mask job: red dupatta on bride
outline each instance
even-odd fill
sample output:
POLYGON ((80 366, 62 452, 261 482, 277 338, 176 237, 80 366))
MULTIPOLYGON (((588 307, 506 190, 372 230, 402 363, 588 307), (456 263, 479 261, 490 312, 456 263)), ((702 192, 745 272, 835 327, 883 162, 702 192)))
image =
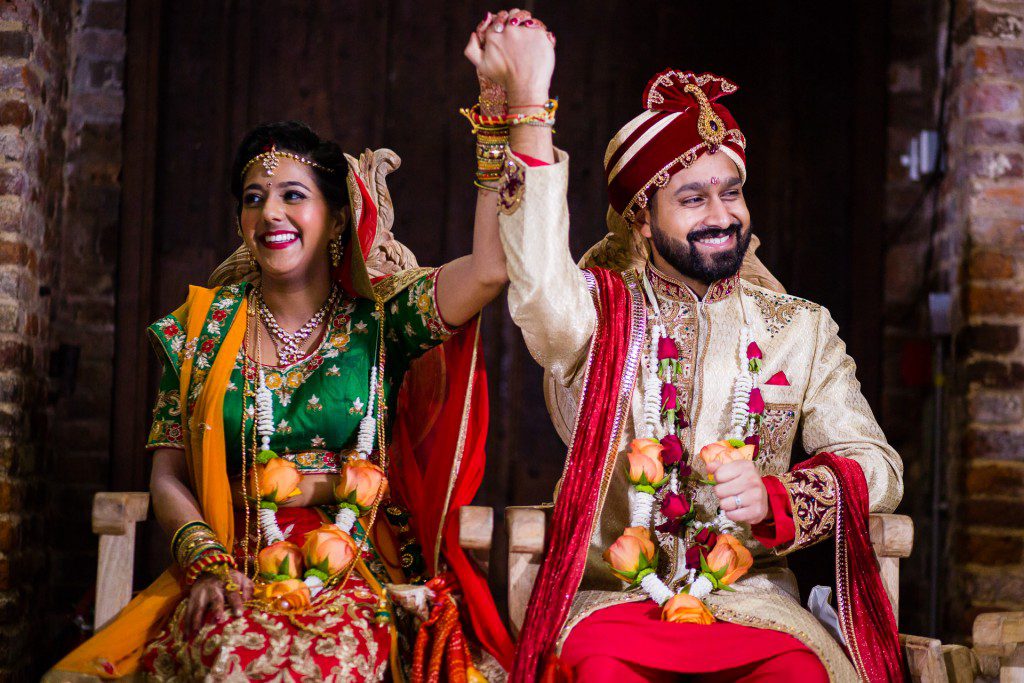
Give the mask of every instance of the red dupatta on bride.
MULTIPOLYGON (((482 647, 507 670, 512 666, 513 644, 503 624, 482 571, 471 561, 459 544, 459 508, 471 502, 481 483, 486 459, 485 446, 489 413, 486 374, 479 342, 479 316, 462 327, 454 336, 412 363, 405 378, 391 432, 389 482, 392 494, 410 513, 410 525, 424 552, 428 577, 450 572, 455 578, 455 589, 463 595, 464 616, 482 647)), ((388 278, 402 279, 402 272, 370 280, 365 258, 378 240, 378 207, 355 167, 349 175, 349 192, 358 220, 352 233, 346 258, 334 276, 349 293, 379 300, 388 278)))

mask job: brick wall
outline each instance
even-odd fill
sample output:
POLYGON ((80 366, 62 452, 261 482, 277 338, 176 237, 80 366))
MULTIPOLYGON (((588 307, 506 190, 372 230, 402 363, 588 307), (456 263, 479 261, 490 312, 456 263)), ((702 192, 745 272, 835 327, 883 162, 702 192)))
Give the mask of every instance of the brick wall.
POLYGON ((43 637, 42 609, 47 599, 45 546, 39 541, 46 532, 44 477, 48 454, 43 445, 49 422, 47 370, 50 347, 50 317, 55 269, 54 251, 62 215, 67 53, 65 41, 72 20, 65 3, 39 1, 0 4, 0 680, 24 680, 31 665, 24 655, 43 637))
POLYGON ((955 17, 953 86, 950 94, 949 171, 943 187, 944 222, 962 278, 959 288, 961 325, 956 340, 958 364, 960 455, 950 470, 955 505, 951 535, 958 551, 950 570, 959 594, 952 596, 951 631, 966 634, 975 614, 994 609, 1024 609, 1024 458, 1024 352, 1019 341, 1024 319, 1024 56, 1024 3, 1019 0, 971 0, 958 3, 955 17))
POLYGON ((953 295, 954 336, 948 351, 942 494, 949 503, 939 534, 947 551, 940 557, 939 635, 948 640, 967 639, 974 616, 991 609, 1024 609, 1024 400, 1024 352, 1020 345, 1024 313, 1024 157, 1024 3, 1020 0, 959 0, 950 8, 906 0, 893 0, 890 27, 889 167, 886 198, 888 230, 885 306, 885 396, 882 419, 888 434, 905 459, 907 495, 901 510, 915 517, 915 554, 902 565, 901 628, 904 632, 928 633, 931 468, 929 462, 933 440, 932 339, 929 334, 928 291, 947 291, 953 295), (938 128, 948 27, 951 49, 945 102, 947 169, 939 184, 910 181, 898 159, 918 131, 938 128))
POLYGON ((67 123, 65 133, 67 147, 64 171, 63 221, 57 259, 51 338, 64 371, 54 378, 54 428, 52 435, 53 466, 50 478, 50 509, 55 516, 68 508, 80 512, 72 516, 63 515, 51 535, 55 626, 67 621, 67 615, 88 590, 95 577, 96 537, 91 533, 90 515, 92 493, 109 487, 109 444, 114 344, 114 298, 119 217, 125 36, 125 0, 81 0, 76 6, 69 43, 67 123))
POLYGON ((124 0, 25 0, 0 3, 0 680, 26 680, 54 661, 56 628, 69 623, 72 607, 89 590, 95 558, 95 541, 89 530, 89 493, 106 485, 110 410, 114 280, 119 203, 124 19, 124 0))

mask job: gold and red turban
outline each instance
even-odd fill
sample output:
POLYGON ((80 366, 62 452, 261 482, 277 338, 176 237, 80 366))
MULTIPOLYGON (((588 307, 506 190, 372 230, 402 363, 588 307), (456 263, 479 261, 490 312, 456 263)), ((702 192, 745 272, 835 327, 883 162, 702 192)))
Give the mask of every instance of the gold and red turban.
POLYGON ((727 79, 708 73, 698 75, 669 69, 658 74, 649 81, 643 93, 644 112, 622 127, 609 143, 604 160, 605 173, 611 207, 630 224, 635 220, 636 212, 646 207, 653 192, 666 185, 674 173, 689 166, 705 153, 724 152, 737 164, 742 181, 746 180, 745 157, 746 141, 730 112, 717 100, 736 91, 738 87, 727 79))

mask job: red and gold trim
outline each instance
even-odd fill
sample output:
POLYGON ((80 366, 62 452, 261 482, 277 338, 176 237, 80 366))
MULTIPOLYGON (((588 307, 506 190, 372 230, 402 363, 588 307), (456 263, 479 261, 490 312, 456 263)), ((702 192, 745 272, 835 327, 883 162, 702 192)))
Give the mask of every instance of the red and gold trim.
POLYGON ((821 466, 803 469, 794 470, 778 476, 779 480, 786 489, 795 526, 795 538, 791 544, 778 550, 780 556, 799 549, 806 548, 835 535, 837 510, 839 502, 839 491, 835 476, 829 467, 821 466))

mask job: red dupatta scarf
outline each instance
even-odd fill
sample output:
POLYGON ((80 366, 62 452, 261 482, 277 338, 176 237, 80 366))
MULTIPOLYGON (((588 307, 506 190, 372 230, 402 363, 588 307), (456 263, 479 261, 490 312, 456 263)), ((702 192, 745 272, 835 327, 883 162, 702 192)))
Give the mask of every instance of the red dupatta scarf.
POLYGON ((548 550, 533 590, 520 638, 510 681, 514 683, 532 682, 550 664, 553 646, 564 623, 583 576, 588 546, 597 515, 606 467, 614 462, 622 427, 624 409, 631 395, 639 360, 639 341, 644 340, 646 320, 642 300, 634 280, 631 287, 619 272, 596 268, 585 272, 591 285, 598 311, 598 323, 591 345, 575 429, 549 530, 548 550))
POLYGON ((829 453, 820 453, 812 458, 797 465, 794 470, 822 466, 828 468, 836 478, 838 495, 836 532, 836 586, 841 630, 850 656, 860 676, 866 681, 889 681, 906 680, 896 621, 891 604, 882 583, 879 567, 870 540, 867 484, 861 468, 856 461, 829 453))
MULTIPOLYGON (((410 513, 410 525, 423 549, 429 577, 448 571, 456 578, 457 590, 462 593, 465 617, 480 643, 507 671, 511 666, 514 646, 497 610, 484 575, 459 546, 459 508, 471 502, 481 483, 486 459, 485 446, 489 413, 486 375, 479 343, 479 316, 461 328, 454 336, 412 364, 405 377, 392 430, 388 479, 393 495, 410 513), (417 387, 428 387, 434 391, 416 392, 417 387)), ((369 279, 364 259, 376 239, 379 211, 361 176, 353 169, 348 176, 349 194, 359 215, 344 260, 333 276, 349 294, 378 299, 369 279)))

